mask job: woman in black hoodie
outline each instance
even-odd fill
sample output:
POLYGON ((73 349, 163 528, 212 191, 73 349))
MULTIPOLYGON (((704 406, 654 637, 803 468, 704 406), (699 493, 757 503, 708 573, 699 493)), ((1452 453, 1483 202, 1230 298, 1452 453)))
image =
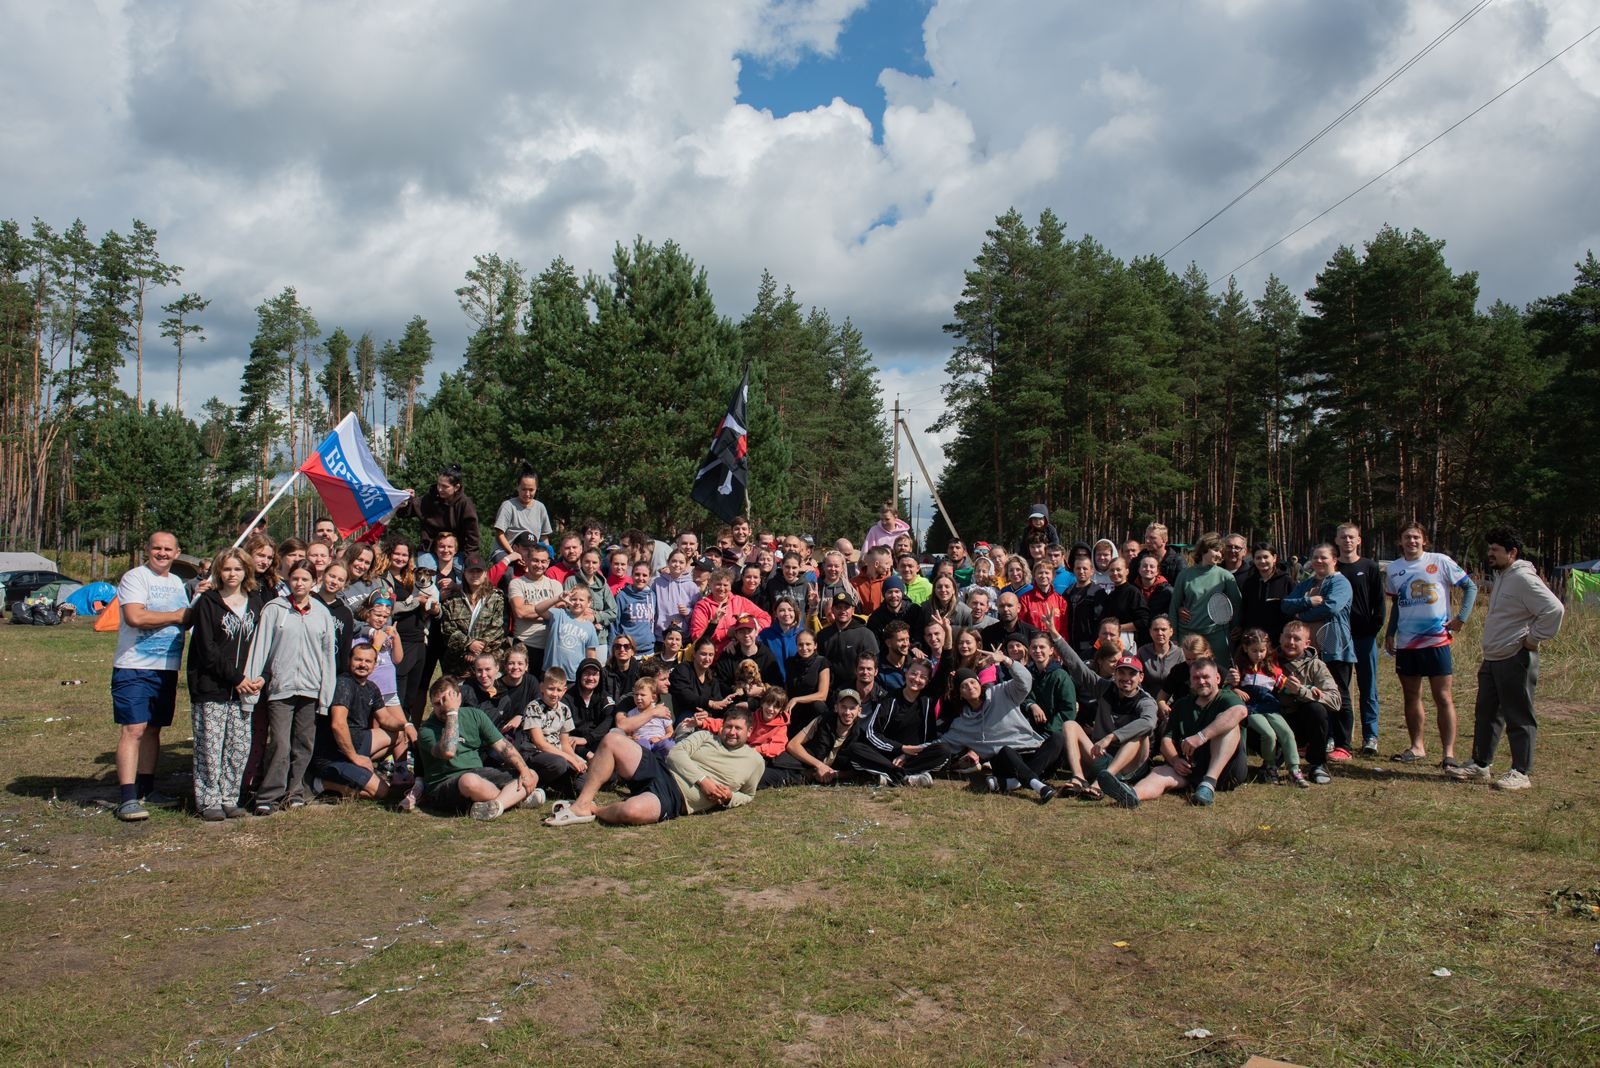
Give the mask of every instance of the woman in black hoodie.
POLYGON ((259 688, 260 683, 246 681, 244 667, 263 604, 248 554, 234 547, 217 554, 210 571, 214 586, 199 596, 194 605, 186 679, 193 706, 194 790, 196 806, 204 820, 215 821, 243 816, 246 811, 237 805, 252 736, 250 713, 243 709, 240 697, 259 688))
POLYGON ((1242 600, 1239 623, 1244 630, 1255 628, 1267 631, 1273 648, 1277 647, 1281 632, 1288 619, 1281 611, 1282 600, 1292 592, 1295 584, 1290 575, 1278 568, 1277 554, 1270 543, 1258 540, 1252 547, 1252 569, 1239 585, 1242 600))

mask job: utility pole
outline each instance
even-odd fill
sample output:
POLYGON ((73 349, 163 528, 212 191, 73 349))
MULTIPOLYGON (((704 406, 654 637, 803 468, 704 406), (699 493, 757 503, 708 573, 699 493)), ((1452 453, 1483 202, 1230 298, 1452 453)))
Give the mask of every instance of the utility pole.
POLYGON ((891 500, 898 512, 900 485, 900 470, 899 443, 901 419, 900 412, 900 401, 897 394, 894 402, 892 454, 893 484, 891 500))

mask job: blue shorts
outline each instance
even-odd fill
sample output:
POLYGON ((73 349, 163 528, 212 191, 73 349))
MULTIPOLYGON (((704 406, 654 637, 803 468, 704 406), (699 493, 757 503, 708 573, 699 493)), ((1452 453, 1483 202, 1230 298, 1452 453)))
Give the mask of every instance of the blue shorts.
POLYGON ((1397 650, 1395 655, 1397 675, 1404 677, 1418 677, 1425 678, 1453 676, 1453 658, 1450 644, 1427 648, 1397 650))
POLYGON ((176 703, 178 671, 113 668, 111 686, 114 721, 120 725, 148 724, 159 729, 170 726, 173 721, 176 703))
POLYGON ((312 771, 326 783, 330 782, 360 790, 365 789, 373 776, 373 772, 355 763, 339 759, 313 761, 312 771))
POLYGON ((685 800, 681 791, 663 759, 650 749, 641 747, 641 756, 635 772, 627 781, 635 787, 635 794, 647 792, 657 798, 661 811, 658 822, 664 822, 682 815, 686 808, 685 800))

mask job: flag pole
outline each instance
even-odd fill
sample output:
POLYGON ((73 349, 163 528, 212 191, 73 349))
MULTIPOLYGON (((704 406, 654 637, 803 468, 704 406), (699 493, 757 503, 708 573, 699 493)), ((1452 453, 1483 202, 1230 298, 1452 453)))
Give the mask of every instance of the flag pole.
POLYGON ((246 538, 262 520, 266 514, 288 491, 302 473, 297 468, 248 525, 246 525, 230 548, 238 548, 246 538))

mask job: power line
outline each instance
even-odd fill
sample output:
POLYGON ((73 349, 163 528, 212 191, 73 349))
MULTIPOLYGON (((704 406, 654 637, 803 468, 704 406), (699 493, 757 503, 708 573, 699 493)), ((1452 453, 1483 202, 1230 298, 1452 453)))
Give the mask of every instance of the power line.
POLYGON ((1507 94, 1600 31, 1600 25, 1596 25, 1570 44, 1529 71, 1450 126, 1376 176, 1229 271, 1212 281, 1213 286, 1222 278, 1229 277, 1293 237, 1392 173, 1507 94))
POLYGON ((1481 0, 1478 4, 1443 31, 1412 57, 1381 81, 1304 143, 1163 253, 1160 258, 1164 260, 1170 254, 1290 164, 1412 67, 1484 9, 1493 0, 1481 0))

